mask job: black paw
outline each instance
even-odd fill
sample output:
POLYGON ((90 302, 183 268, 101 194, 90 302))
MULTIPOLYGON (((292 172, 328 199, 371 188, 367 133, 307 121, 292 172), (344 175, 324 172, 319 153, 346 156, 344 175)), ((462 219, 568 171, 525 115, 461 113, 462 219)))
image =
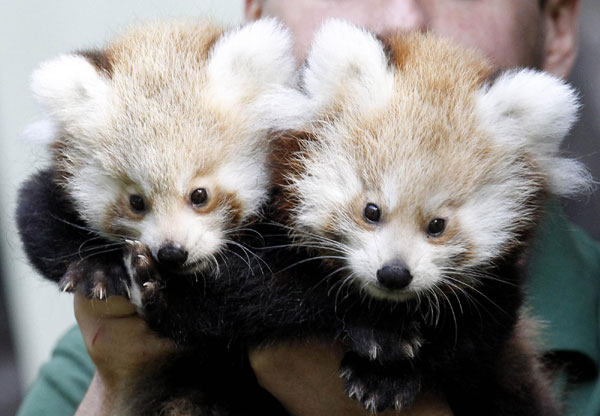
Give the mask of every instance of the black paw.
POLYGON ((348 396, 357 400, 370 412, 381 412, 387 409, 404 410, 412 405, 421 388, 421 377, 415 372, 409 362, 398 365, 382 365, 368 360, 352 353, 347 353, 341 363, 340 374, 345 384, 345 390, 348 396))
POLYGON ((414 359, 418 354, 423 341, 417 326, 411 326, 411 327, 399 329, 392 329, 386 328, 382 329, 378 329, 367 327, 354 327, 346 329, 345 340, 347 346, 349 350, 359 355, 372 361, 385 362, 395 362, 414 359))
POLYGON ((98 258, 92 257, 71 263, 68 267, 65 273, 59 281, 59 289, 64 292, 77 292, 89 298, 102 300, 106 299, 110 296, 123 296, 127 297, 129 292, 127 279, 127 275, 121 261, 108 261, 104 258, 98 258))
POLYGON ((163 286, 157 264, 153 257, 149 247, 138 241, 127 240, 126 245, 125 262, 129 275, 131 283, 131 298, 133 303, 139 306, 152 301, 159 293, 163 286))
POLYGON ((139 241, 130 240, 126 240, 125 263, 128 269, 132 282, 140 286, 147 282, 158 280, 160 276, 157 265, 152 255, 150 248, 139 241))
POLYGON ((158 265, 154 259, 149 248, 141 242, 128 240, 125 260, 132 284, 131 295, 132 302, 138 307, 140 312, 151 327, 159 325, 162 321, 167 306, 164 294, 165 284, 158 269, 158 265))

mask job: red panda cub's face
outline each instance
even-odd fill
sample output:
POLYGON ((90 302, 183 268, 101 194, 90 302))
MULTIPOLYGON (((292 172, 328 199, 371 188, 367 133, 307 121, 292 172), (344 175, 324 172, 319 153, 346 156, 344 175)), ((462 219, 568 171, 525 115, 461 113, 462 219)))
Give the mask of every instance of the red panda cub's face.
MULTIPOLYGON (((479 284, 487 268, 520 244, 525 232, 533 225, 546 194, 566 195, 588 185, 586 172, 577 162, 557 156, 558 146, 573 121, 577 106, 574 92, 562 82, 547 75, 528 70, 508 72, 491 81, 489 65, 477 55, 429 35, 417 34, 398 36, 381 41, 362 30, 339 21, 327 22, 316 37, 303 74, 304 89, 314 102, 315 123, 295 140, 283 164, 282 185, 287 202, 282 204, 296 242, 316 249, 334 265, 337 274, 375 297, 399 301, 441 289, 456 290, 479 284)), ((282 140, 279 151, 284 149, 290 141, 282 140)))
POLYGON ((201 270, 214 264, 217 256, 240 228, 258 214, 266 198, 269 175, 266 168, 268 133, 286 118, 278 100, 294 92, 295 66, 289 33, 273 20, 263 20, 229 31, 201 22, 175 22, 145 25, 130 31, 100 52, 63 56, 42 65, 33 75, 33 89, 56 130, 53 147, 59 178, 84 220, 102 235, 116 240, 136 239, 148 246, 156 259, 187 272, 201 270))

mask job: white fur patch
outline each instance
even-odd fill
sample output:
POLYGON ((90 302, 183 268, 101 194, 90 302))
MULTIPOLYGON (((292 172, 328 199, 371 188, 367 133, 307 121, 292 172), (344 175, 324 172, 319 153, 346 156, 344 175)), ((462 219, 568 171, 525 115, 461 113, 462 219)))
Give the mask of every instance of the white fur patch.
POLYGON ((341 20, 332 19, 325 22, 315 36, 307 60, 307 65, 303 73, 303 80, 306 91, 316 102, 322 108, 327 108, 337 101, 346 99, 360 111, 377 110, 388 103, 394 90, 394 74, 388 68, 388 61, 381 43, 369 32, 341 20))
POLYGON ((320 161, 315 157, 317 163, 308 163, 306 173, 294 184, 300 196, 300 203, 297 209, 297 219, 298 223, 316 230, 326 229, 332 212, 339 212, 340 208, 349 205, 353 198, 362 191, 362 186, 355 167, 350 160, 343 157, 338 158, 334 149, 323 148, 320 156, 324 157, 320 161))
POLYGON ((103 230, 104 226, 103 222, 109 206, 115 201, 120 193, 120 183, 104 174, 104 170, 92 161, 91 163, 80 168, 67 184, 69 194, 73 197, 77 210, 82 216, 94 229, 103 230))
POLYGON ((552 192, 563 197, 589 189, 592 180, 583 165, 576 161, 562 158, 558 156, 560 144, 577 118, 579 103, 576 91, 563 81, 548 74, 528 69, 515 71, 508 71, 500 76, 492 85, 481 90, 477 98, 476 106, 484 128, 488 128, 492 135, 498 142, 519 150, 523 149, 533 156, 547 174, 552 192))
POLYGON ((240 104, 244 104, 272 88, 283 86, 292 86, 295 81, 296 64, 292 52, 292 41, 289 31, 280 23, 274 19, 262 19, 225 34, 214 46, 209 61, 207 70, 209 85, 217 100, 230 108, 240 104))
POLYGON ((257 214, 260 208, 267 196, 267 190, 269 178, 266 168, 266 152, 257 151, 235 158, 222 166, 217 173, 217 182, 226 190, 235 194, 237 198, 242 204, 242 221, 251 215, 257 214))
POLYGON ((518 177, 518 172, 511 171, 508 167, 504 173, 508 176, 496 184, 491 184, 483 187, 462 206, 457 210, 458 218, 463 233, 474 246, 474 253, 473 264, 484 264, 497 257, 514 241, 518 227, 522 225, 522 221, 532 221, 532 213, 527 210, 526 201, 540 185, 528 182, 518 177))
POLYGON ((103 125, 108 113, 110 98, 110 85, 107 78, 96 70, 94 66, 84 57, 79 55, 64 55, 41 64, 33 73, 31 87, 35 96, 51 120, 62 126, 66 124, 74 135, 93 133, 96 129, 103 125))
POLYGON ((25 128, 20 134, 20 138, 25 141, 34 142, 45 143, 49 143, 55 140, 57 136, 58 129, 56 123, 48 118, 45 118, 29 124, 25 128))
POLYGON ((253 118, 256 120, 254 126, 264 130, 272 129, 277 131, 292 130, 296 130, 300 131, 306 128, 314 119, 317 108, 316 103, 297 89, 284 86, 276 86, 258 97, 250 110, 254 114, 253 118))

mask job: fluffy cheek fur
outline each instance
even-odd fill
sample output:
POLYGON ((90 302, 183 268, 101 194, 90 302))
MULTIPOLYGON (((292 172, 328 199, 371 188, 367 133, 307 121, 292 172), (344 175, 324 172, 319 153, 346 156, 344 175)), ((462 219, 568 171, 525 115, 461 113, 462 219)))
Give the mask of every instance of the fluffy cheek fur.
POLYGON ((497 259, 516 246, 522 239, 522 233, 529 229, 536 219, 539 208, 539 194, 542 188, 540 178, 530 175, 515 172, 508 167, 503 171, 506 176, 513 174, 513 178, 508 177, 502 181, 485 185, 476 191, 460 208, 457 212, 457 216, 462 226, 464 238, 468 239, 470 246, 468 254, 464 259, 465 265, 479 267, 489 266, 497 259))
POLYGON ((113 210, 114 201, 118 200, 121 190, 121 184, 114 178, 108 175, 101 174, 102 170, 93 165, 87 165, 73 172, 71 177, 66 181, 65 185, 67 192, 71 196, 78 211, 84 220, 89 224, 92 229, 99 230, 106 237, 113 239, 118 238, 113 228, 109 226, 113 210))
POLYGON ((215 179, 225 191, 232 195, 235 195, 235 201, 231 201, 237 206, 229 208, 237 210, 237 222, 240 223, 244 222, 253 216, 259 213, 262 206, 267 198, 267 192, 269 181, 269 175, 266 168, 267 164, 266 159, 267 157, 266 146, 256 146, 250 151, 241 153, 224 164, 219 169, 215 179))

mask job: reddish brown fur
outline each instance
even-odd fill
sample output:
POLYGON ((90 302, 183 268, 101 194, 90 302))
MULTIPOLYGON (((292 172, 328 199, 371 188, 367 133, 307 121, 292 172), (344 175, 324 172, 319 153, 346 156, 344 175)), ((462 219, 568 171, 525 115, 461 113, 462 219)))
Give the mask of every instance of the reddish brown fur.
POLYGON ((275 214, 277 219, 284 223, 288 222, 291 211, 295 207, 296 200, 288 187, 290 176, 299 176, 303 171, 305 165, 297 158, 303 151, 302 142, 313 140, 308 132, 288 131, 281 133, 272 140, 270 149, 268 162, 272 175, 271 179, 273 186, 280 191, 275 196, 274 204, 277 208, 275 214))
POLYGON ((226 208, 228 215, 228 219, 231 226, 235 226, 240 224, 242 220, 243 210, 243 205, 239 200, 234 193, 230 193, 222 191, 219 191, 217 198, 218 198, 218 206, 226 208))
POLYGON ((113 74, 113 59, 110 51, 100 50, 84 50, 76 52, 76 53, 83 56, 100 72, 104 73, 110 78, 113 74))

